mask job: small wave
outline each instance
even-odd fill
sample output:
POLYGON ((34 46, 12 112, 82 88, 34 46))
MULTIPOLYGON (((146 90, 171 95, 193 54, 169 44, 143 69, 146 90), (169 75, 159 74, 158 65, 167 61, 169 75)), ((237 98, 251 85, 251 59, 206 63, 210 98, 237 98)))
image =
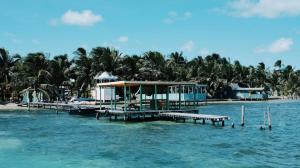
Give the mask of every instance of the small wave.
POLYGON ((6 131, 0 131, 0 136, 3 136, 10 135, 10 132, 6 131))
POLYGON ((22 142, 18 139, 14 138, 10 138, 6 139, 2 138, 0 140, 0 150, 3 149, 13 149, 17 148, 22 145, 22 142))
POLYGON ((19 114, 0 114, 0 118, 6 118, 4 119, 15 118, 28 118, 33 117, 31 115, 19 114))
POLYGON ((221 143, 217 144, 211 145, 218 148, 232 148, 232 145, 227 143, 221 143))
POLYGON ((252 149, 241 149, 234 153, 235 156, 239 156, 242 157, 240 156, 251 155, 256 155, 260 154, 256 151, 252 149))

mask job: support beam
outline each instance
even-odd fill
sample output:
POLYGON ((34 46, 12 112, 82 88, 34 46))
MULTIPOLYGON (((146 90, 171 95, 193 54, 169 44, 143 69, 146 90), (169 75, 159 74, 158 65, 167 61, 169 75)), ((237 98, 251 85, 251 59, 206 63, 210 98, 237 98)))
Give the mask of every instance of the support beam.
POLYGON ((101 86, 99 86, 100 100, 100 110, 102 110, 102 97, 101 90, 101 86))
POLYGON ((112 111, 113 107, 113 87, 111 85, 110 90, 111 93, 110 98, 111 98, 110 101, 110 108, 112 111))
POLYGON ((182 90, 181 85, 179 85, 179 90, 178 88, 179 92, 179 111, 181 108, 181 88, 182 90))
POLYGON ((166 100, 166 109, 169 110, 169 87, 167 85, 167 89, 166 100))
MULTIPOLYGON (((126 89, 126 85, 124 85, 124 110, 126 113, 127 109, 127 96, 126 89)), ((125 115, 124 114, 124 116, 125 116, 125 115)))
POLYGON ((129 84, 128 89, 129 98, 128 96, 129 105, 131 102, 131 86, 129 84))
POLYGON ((116 100, 117 102, 116 97, 116 86, 114 86, 114 110, 116 110, 116 100))
POLYGON ((245 107, 246 106, 242 105, 241 112, 241 126, 244 127, 244 117, 245 107))
POLYGON ((193 85, 193 105, 194 109, 196 106, 195 101, 196 103, 196 85, 193 85))
POLYGON ((140 90, 139 88, 140 92, 140 110, 141 112, 143 108, 142 105, 142 100, 143 102, 142 93, 143 93, 142 88, 142 84, 140 82, 140 90))
POLYGON ((154 98, 155 106, 155 110, 158 110, 157 97, 157 86, 155 83, 154 87, 155 89, 154 98))

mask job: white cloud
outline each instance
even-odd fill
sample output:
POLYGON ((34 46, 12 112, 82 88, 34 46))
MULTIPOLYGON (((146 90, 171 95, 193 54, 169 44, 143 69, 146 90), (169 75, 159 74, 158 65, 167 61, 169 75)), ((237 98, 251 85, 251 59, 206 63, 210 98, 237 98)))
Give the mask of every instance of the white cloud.
POLYGON ((120 42, 124 43, 128 42, 129 39, 128 36, 121 36, 118 38, 118 42, 120 42))
POLYGON ((182 45, 181 50, 188 52, 192 52, 195 46, 194 42, 191 40, 189 41, 188 41, 182 45))
POLYGON ((168 14, 167 19, 166 17, 163 21, 165 22, 163 23, 171 24, 178 21, 183 21, 188 19, 192 17, 192 13, 188 11, 184 12, 183 14, 179 14, 179 13, 175 11, 172 11, 168 12, 168 14))
POLYGON ((289 51, 294 42, 293 41, 291 38, 281 38, 275 41, 270 45, 268 47, 262 48, 261 47, 256 49, 255 52, 258 53, 274 53, 272 54, 280 53, 284 52, 289 51))
POLYGON ((85 26, 92 26, 98 22, 101 22, 103 19, 101 15, 94 14, 91 10, 84 10, 80 12, 81 11, 76 11, 68 10, 61 18, 62 23, 70 25, 85 26))
POLYGON ((300 15, 300 1, 298 0, 234 0, 229 3, 229 6, 228 13, 238 16, 243 17, 252 17, 256 16, 266 18, 276 18, 284 16, 295 16, 300 15))

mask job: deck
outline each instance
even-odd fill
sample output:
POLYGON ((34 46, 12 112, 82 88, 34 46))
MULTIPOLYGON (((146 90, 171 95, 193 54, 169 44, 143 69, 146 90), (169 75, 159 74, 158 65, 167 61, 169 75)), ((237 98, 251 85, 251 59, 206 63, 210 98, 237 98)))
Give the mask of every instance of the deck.
POLYGON ((173 120, 177 120, 179 119, 184 121, 184 123, 186 119, 193 119, 195 124, 197 120, 202 120, 204 125, 205 121, 206 120, 210 120, 214 126, 216 122, 222 122, 222 126, 224 126, 225 122, 225 120, 229 120, 230 118, 227 116, 212 115, 204 114, 199 114, 185 113, 167 112, 165 113, 159 113, 160 117, 168 118, 172 118, 173 120))
MULTIPOLYGON (((97 119, 100 119, 100 117, 109 117, 110 121, 114 117, 115 120, 121 119, 125 121, 129 121, 134 119, 138 119, 138 121, 148 119, 154 119, 162 120, 160 119, 168 120, 172 120, 176 121, 181 120, 185 122, 187 120, 193 120, 195 124, 198 120, 202 120, 202 123, 205 124, 205 121, 209 120, 214 125, 221 122, 223 127, 225 125, 225 121, 230 119, 228 116, 201 114, 198 113, 198 109, 173 110, 141 110, 143 111, 137 110, 131 110, 125 111, 121 109, 115 109, 117 110, 109 109, 102 109, 95 107, 91 107, 83 105, 74 104, 56 103, 48 103, 41 102, 37 103, 30 103, 28 107, 38 108, 53 109, 58 110, 69 111, 70 114, 78 111, 87 111, 91 114, 95 114, 97 119), (92 113, 89 112, 92 111, 92 113)), ((84 112, 80 114, 85 114, 84 112)))

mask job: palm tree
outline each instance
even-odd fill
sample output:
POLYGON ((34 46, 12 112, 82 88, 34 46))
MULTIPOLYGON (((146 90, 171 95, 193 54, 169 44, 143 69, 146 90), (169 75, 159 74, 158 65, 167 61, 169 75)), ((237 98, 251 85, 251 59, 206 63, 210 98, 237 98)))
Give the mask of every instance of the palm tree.
POLYGON ((82 97, 80 96, 84 93, 86 93, 87 96, 87 94, 86 92, 90 87, 93 83, 94 74, 93 73, 92 69, 93 59, 87 55, 87 53, 85 49, 83 48, 79 48, 74 52, 75 56, 75 65, 74 69, 76 76, 76 86, 78 89, 78 97, 82 97))
POLYGON ((21 57, 18 55, 10 56, 8 52, 4 48, 0 48, 0 82, 2 82, 1 86, 2 94, 2 99, 5 100, 6 98, 6 92, 8 85, 8 84, 10 81, 11 75, 12 77, 12 73, 11 71, 13 66, 19 61, 21 57))
POLYGON ((140 57, 136 55, 130 56, 126 55, 121 59, 120 60, 118 71, 118 72, 115 73, 118 74, 122 79, 129 80, 135 80, 138 75, 139 68, 138 65, 137 65, 141 58, 140 57))
POLYGON ((139 74, 137 78, 144 80, 165 80, 166 77, 164 73, 165 61, 164 57, 161 53, 154 51, 151 51, 144 53, 142 58, 140 59, 138 64, 139 68, 139 74))
POLYGON ((92 49, 91 54, 90 54, 93 61, 92 64, 92 69, 94 76, 98 74, 100 72, 106 71, 111 73, 115 75, 118 70, 120 61, 122 54, 118 50, 102 47, 97 47, 92 49))
POLYGON ((43 53, 30 53, 25 57, 24 62, 24 70, 26 74, 26 76, 28 80, 28 85, 29 87, 24 90, 31 90, 33 89, 36 95, 35 96, 39 99, 37 95, 37 91, 42 92, 49 100, 50 98, 49 93, 54 94, 55 90, 53 86, 53 85, 50 84, 53 76, 51 74, 47 69, 49 64, 49 61, 48 61, 43 53))
POLYGON ((186 69, 186 64, 187 62, 183 56, 183 53, 181 52, 175 52, 171 53, 168 60, 167 59, 167 63, 166 67, 168 71, 168 75, 172 77, 167 78, 169 79, 177 81, 183 80, 187 80, 188 71, 186 69))

